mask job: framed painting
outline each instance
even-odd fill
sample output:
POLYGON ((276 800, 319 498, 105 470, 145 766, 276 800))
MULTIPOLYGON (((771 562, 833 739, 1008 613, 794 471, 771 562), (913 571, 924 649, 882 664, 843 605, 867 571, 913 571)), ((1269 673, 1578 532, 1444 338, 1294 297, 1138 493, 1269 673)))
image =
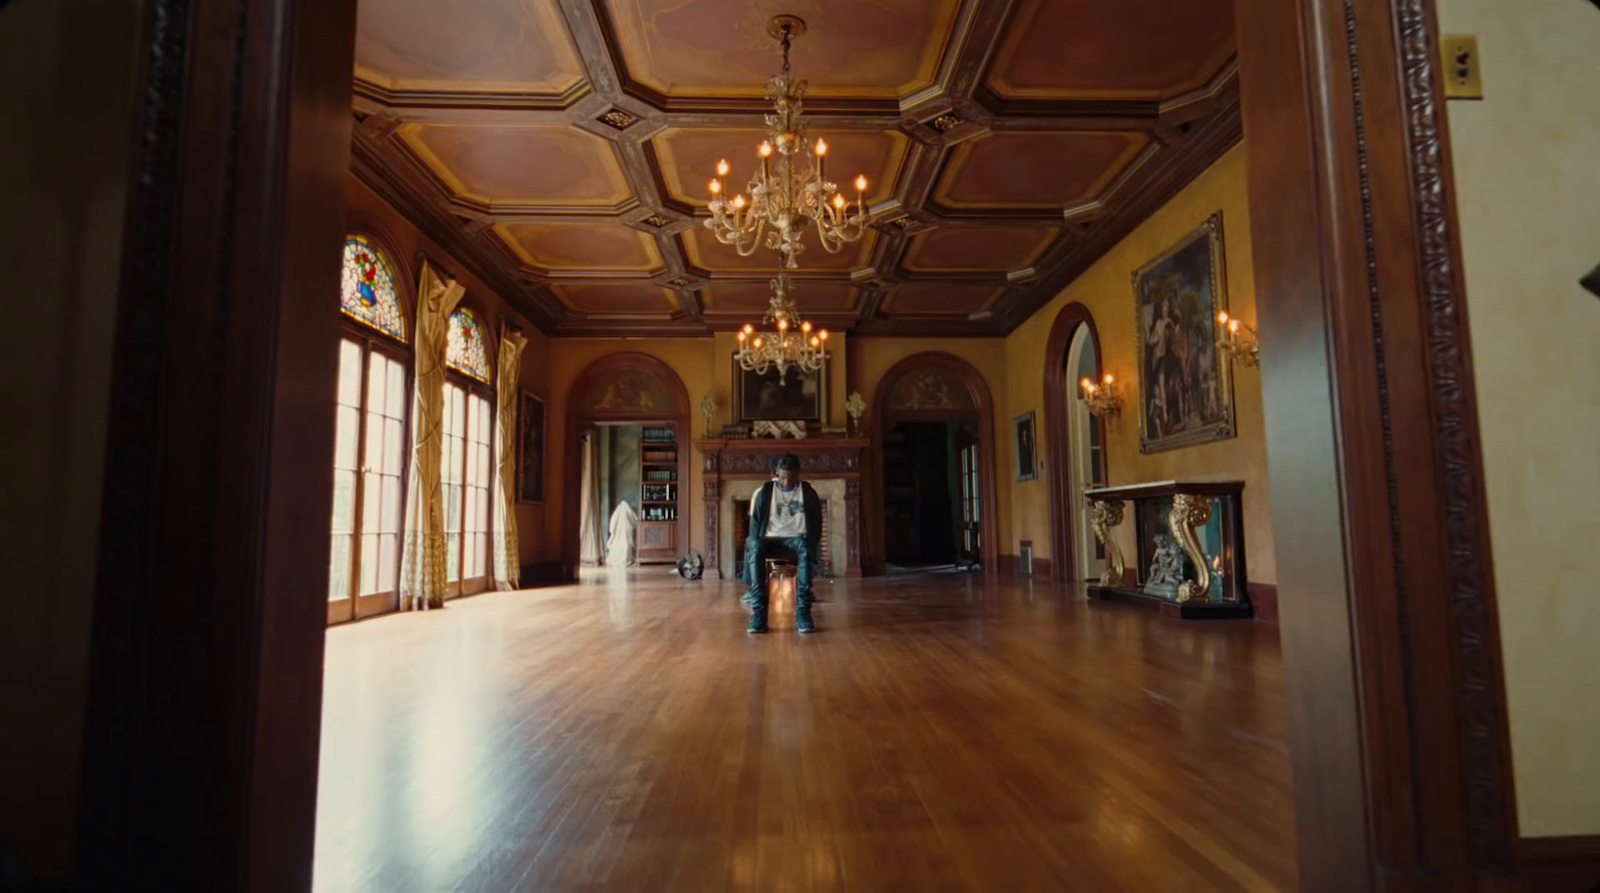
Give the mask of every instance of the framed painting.
POLYGON ((1014 418, 1014 449, 1017 473, 1016 481, 1031 481, 1036 479, 1038 466, 1035 415, 1033 410, 1014 418))
POLYGON ((792 369, 782 378, 771 368, 765 373, 743 370, 735 359, 732 363, 733 373, 733 392, 737 423, 759 421, 801 421, 827 425, 827 366, 813 373, 802 373, 792 369))
POLYGON ((1229 367, 1216 347, 1217 314, 1227 308, 1222 243, 1222 218, 1220 210, 1178 243, 1134 272, 1141 453, 1154 453, 1236 436, 1229 367))
POLYGON ((517 418, 516 490, 518 503, 542 503, 544 499, 544 454, 546 415, 544 401, 523 389, 520 393, 517 418))

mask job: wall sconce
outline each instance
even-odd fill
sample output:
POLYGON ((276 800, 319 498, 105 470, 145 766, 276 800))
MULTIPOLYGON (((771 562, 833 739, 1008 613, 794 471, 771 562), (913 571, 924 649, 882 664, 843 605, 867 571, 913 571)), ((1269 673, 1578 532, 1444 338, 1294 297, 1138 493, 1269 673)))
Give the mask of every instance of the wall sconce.
POLYGON ((715 437, 712 428, 712 418, 716 411, 718 404, 713 394, 707 393, 700 402, 698 407, 704 418, 705 436, 708 439, 715 437))
POLYGON ((1217 344, 1219 350, 1234 361, 1246 366, 1254 367, 1259 365, 1259 337, 1253 328, 1237 319, 1233 319, 1225 312, 1220 312, 1217 317, 1219 325, 1217 344))
POLYGON ((1121 401, 1120 397, 1115 393, 1113 376, 1106 373, 1101 384, 1097 384, 1089 378, 1082 379, 1080 383, 1082 396, 1091 414, 1102 419, 1119 414, 1121 401))

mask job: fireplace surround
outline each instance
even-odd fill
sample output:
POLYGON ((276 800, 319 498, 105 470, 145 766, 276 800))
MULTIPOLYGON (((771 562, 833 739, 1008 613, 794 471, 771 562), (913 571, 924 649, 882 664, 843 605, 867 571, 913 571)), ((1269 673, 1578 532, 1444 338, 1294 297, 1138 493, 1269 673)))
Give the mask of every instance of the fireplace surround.
POLYGON ((747 502, 758 488, 771 477, 770 464, 774 457, 791 452, 801 459, 801 477, 815 488, 828 516, 824 526, 831 567, 820 568, 823 575, 861 576, 859 547, 861 475, 868 440, 864 438, 809 438, 805 439, 719 439, 694 441, 694 448, 701 453, 703 472, 706 564, 707 572, 723 579, 734 579, 741 543, 734 542, 737 529, 736 503, 747 502))

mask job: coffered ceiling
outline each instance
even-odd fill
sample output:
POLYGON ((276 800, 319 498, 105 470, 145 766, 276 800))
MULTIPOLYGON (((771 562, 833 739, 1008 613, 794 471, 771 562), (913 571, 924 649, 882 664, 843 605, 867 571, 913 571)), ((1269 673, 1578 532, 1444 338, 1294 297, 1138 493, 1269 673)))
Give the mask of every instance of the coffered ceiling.
POLYGON ((764 311, 777 258, 765 249, 744 258, 706 230, 706 184, 721 157, 734 165, 728 186, 743 192, 764 133, 764 84, 781 62, 765 24, 774 14, 794 13, 808 24, 791 53, 795 75, 807 81, 806 110, 813 134, 828 139, 830 180, 866 173, 871 226, 861 240, 830 254, 811 237, 793 276, 798 307, 819 324, 866 335, 984 335, 1008 333, 1240 138, 1230 0, 451 0, 361 0, 355 74, 355 172, 549 334, 690 335, 735 328, 764 311))

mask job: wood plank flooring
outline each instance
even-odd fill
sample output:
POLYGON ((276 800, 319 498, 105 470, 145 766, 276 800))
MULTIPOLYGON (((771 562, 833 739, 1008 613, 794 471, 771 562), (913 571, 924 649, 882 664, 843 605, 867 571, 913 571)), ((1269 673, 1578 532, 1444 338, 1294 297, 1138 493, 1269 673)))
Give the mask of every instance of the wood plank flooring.
POLYGON ((1120 604, 1087 604, 1076 588, 1016 580, 985 588, 980 575, 958 574, 818 583, 817 636, 793 632, 792 603, 774 606, 772 634, 747 638, 736 583, 683 582, 665 570, 643 569, 626 578, 459 600, 441 611, 383 617, 329 630, 315 884, 318 893, 590 891, 935 891, 1087 893, 1275 893, 1297 889, 1280 659, 1274 629, 1247 621, 1181 622, 1120 604))

